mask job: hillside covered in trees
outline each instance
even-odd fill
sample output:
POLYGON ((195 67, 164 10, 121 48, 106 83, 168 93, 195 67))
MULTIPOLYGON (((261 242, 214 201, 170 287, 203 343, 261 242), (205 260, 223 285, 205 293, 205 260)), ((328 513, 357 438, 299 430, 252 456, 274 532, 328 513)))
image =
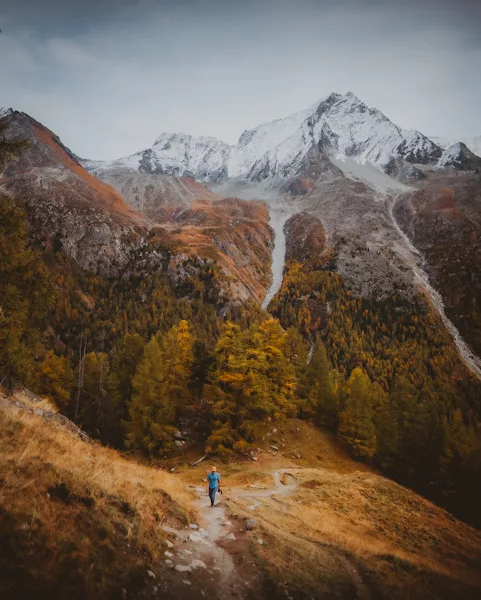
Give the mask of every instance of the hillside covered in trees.
MULTIPOLYGON (((135 451, 151 459, 170 455, 178 427, 192 431, 208 453, 224 456, 247 453, 255 446, 260 425, 295 415, 337 434, 357 459, 368 461, 392 477, 438 501, 463 518, 479 525, 478 505, 481 500, 481 441, 479 433, 481 385, 462 364, 446 331, 421 295, 410 302, 396 295, 382 301, 371 301, 352 295, 335 269, 332 255, 314 263, 288 262, 283 283, 266 314, 255 301, 237 301, 225 295, 224 272, 213 262, 185 255, 183 267, 188 276, 182 279, 169 276, 168 261, 159 267, 138 255, 138 262, 121 276, 100 275, 80 268, 56 238, 34 236, 21 199, 0 195, 0 381, 8 388, 20 382, 53 402, 91 436, 112 447, 135 451)), ((2 159, 17 149, 3 144, 2 159)))

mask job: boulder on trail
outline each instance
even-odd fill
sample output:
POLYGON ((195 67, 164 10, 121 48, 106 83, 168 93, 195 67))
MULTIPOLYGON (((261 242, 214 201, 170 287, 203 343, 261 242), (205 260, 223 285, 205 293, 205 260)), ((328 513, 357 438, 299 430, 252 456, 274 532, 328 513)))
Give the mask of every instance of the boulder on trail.
POLYGON ((247 519, 245 522, 245 529, 248 531, 254 529, 257 524, 257 521, 254 519, 247 519))

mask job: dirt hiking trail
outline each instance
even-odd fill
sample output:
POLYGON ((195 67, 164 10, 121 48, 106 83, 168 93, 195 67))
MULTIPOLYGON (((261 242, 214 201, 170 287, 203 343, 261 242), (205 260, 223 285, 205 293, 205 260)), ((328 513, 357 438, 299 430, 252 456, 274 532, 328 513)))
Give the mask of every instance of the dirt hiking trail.
MULTIPOLYGON (((185 599, 207 597, 211 600, 234 598, 241 600, 255 600, 268 597, 262 583, 262 569, 252 549, 253 544, 265 544, 258 527, 262 519, 262 500, 272 498, 284 513, 282 499, 291 495, 299 487, 295 474, 302 469, 284 469, 272 472, 273 483, 272 487, 257 485, 227 488, 216 497, 216 504, 212 509, 204 486, 189 486, 196 495, 194 505, 199 515, 199 522, 181 530, 165 526, 169 539, 165 554, 165 563, 170 569, 170 575, 162 584, 162 597, 185 599), (234 512, 233 508, 240 501, 252 518, 242 518, 234 512)), ((348 555, 342 555, 342 560, 352 580, 354 593, 351 597, 369 600, 371 596, 356 566, 348 555)), ((294 600, 287 590, 280 597, 294 600)), ((302 542, 309 545, 309 539, 302 542)))

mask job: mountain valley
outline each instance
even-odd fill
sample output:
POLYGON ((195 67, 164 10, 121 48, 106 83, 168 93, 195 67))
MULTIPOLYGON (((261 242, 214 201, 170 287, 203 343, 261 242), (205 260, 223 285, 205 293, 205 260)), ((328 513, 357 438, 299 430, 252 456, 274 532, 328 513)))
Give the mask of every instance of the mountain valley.
POLYGON ((2 442, 0 513, 10 523, 2 541, 12 550, 10 558, 0 556, 0 591, 7 598, 28 598, 47 572, 39 597, 155 598, 225 597, 233 589, 242 598, 476 598, 479 594, 481 470, 481 159, 475 142, 447 141, 400 127, 350 93, 333 93, 301 112, 244 131, 235 146, 210 137, 161 133, 151 147, 110 162, 77 157, 54 133, 28 115, 10 109, 0 120, 0 244, 5 258, 0 269, 0 403, 2 426, 8 434, 2 442), (207 457, 220 465, 227 490, 214 519, 199 498, 207 457), (52 553, 56 514, 66 532, 56 559, 52 553), (84 545, 68 521, 90 524, 84 545), (1 155, 2 144, 19 143, 17 150, 1 155), (212 577, 225 568, 221 586, 217 589, 212 577), (36 500, 15 505, 16 493, 36 500), (123 552, 127 557, 122 576, 117 568, 123 552), (73 563, 73 572, 59 566, 64 559, 73 563), (15 586, 3 583, 6 571, 15 586))

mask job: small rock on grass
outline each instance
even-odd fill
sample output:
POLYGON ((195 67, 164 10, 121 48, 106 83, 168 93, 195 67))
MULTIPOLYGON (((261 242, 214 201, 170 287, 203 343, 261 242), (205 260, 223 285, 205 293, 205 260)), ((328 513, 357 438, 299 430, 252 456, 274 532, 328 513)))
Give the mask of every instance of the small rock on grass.
POLYGON ((155 573, 150 570, 148 570, 147 573, 148 576, 154 579, 156 578, 156 577, 155 573))
POLYGON ((233 533, 229 533, 226 537, 225 539, 230 540, 236 540, 236 538, 234 534, 233 533))
POLYGON ((179 572, 191 572, 192 570, 191 566, 179 564, 175 565, 175 570, 179 572))
POLYGON ((174 558, 174 554, 173 553, 169 551, 165 551, 164 554, 166 557, 170 558, 174 558))
POLYGON ((254 529, 257 524, 257 521, 254 519, 247 519, 245 522, 245 529, 248 531, 254 529))
POLYGON ((199 526, 198 525, 193 523, 194 524, 190 524, 189 527, 194 530, 198 530, 199 528, 199 526))
POLYGON ((190 585, 188 586, 192 585, 190 581, 188 580, 183 580, 183 583, 186 585, 190 585))
POLYGON ((166 559, 165 562, 166 566, 171 567, 169 568, 174 568, 174 564, 172 560, 170 559, 166 559))
POLYGON ((174 545, 170 540, 166 539, 165 541, 165 545, 170 549, 171 549, 175 546, 174 545))

